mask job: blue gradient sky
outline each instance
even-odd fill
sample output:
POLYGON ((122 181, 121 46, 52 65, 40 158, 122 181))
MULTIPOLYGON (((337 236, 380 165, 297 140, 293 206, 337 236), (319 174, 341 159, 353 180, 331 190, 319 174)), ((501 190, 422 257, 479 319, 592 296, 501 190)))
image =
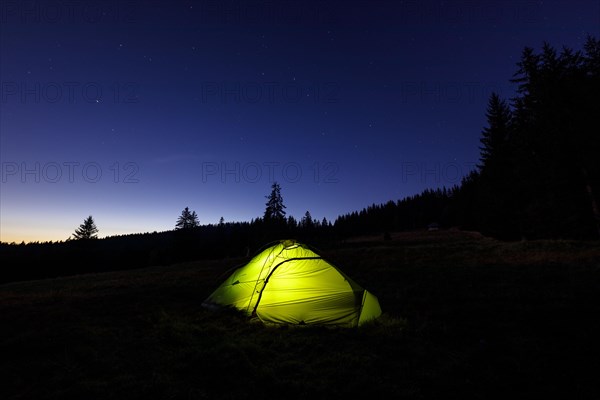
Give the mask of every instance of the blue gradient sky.
POLYGON ((494 89, 507 99, 515 88, 509 83, 524 45, 539 49, 543 42, 580 49, 587 33, 599 36, 600 6, 598 1, 451 1, 273 2, 218 1, 141 1, 47 2, 4 1, 0 7, 0 157, 2 168, 0 192, 0 241, 65 240, 88 215, 93 215, 102 236, 172 229, 184 206, 196 211, 202 224, 216 223, 222 215, 226 221, 245 221, 262 216, 272 180, 280 182, 287 213, 299 218, 309 209, 314 218, 335 220, 338 215, 418 193, 423 189, 455 185, 477 163, 479 142, 488 96, 494 89))

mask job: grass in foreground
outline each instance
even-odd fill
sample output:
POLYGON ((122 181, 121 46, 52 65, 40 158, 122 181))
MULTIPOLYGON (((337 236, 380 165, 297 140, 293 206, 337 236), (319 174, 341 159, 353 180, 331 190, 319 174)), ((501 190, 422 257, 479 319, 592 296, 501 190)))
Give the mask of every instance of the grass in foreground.
POLYGON ((331 398, 365 395, 375 398, 450 398, 458 396, 474 398, 511 398, 517 395, 538 398, 597 397, 600 393, 597 373, 600 369, 600 248, 593 242, 552 241, 502 243, 467 232, 442 232, 395 234, 390 242, 366 237, 322 251, 322 255, 378 297, 385 315, 360 329, 331 329, 319 327, 266 327, 232 312, 211 312, 199 306, 224 278, 227 270, 245 260, 237 259, 195 263, 4 285, 0 286, 0 339, 2 384, 0 394, 1 399, 159 399, 331 398))

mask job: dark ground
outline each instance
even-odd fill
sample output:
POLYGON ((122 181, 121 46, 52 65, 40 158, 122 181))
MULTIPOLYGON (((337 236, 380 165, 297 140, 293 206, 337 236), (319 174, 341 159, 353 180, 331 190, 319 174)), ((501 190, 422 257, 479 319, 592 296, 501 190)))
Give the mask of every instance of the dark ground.
POLYGON ((392 241, 377 237, 354 238, 324 250, 320 254, 378 297, 384 313, 381 319, 357 329, 266 327, 232 312, 214 313, 199 305, 221 282, 229 269, 248 260, 241 258, 193 262, 167 266, 0 285, 0 355, 0 399, 144 399, 337 398, 364 395, 374 398, 479 398, 575 399, 600 398, 600 246, 598 242, 546 241, 503 243, 470 232, 440 231, 392 234, 392 241))

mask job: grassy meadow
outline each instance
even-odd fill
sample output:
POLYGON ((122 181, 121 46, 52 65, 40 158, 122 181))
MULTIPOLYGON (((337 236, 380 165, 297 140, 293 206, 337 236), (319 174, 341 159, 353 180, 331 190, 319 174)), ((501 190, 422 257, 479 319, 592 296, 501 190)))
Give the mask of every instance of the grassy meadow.
POLYGON ((394 233, 388 241, 383 236, 354 238, 316 251, 378 297, 384 314, 378 320, 356 329, 312 327, 267 327, 231 311, 213 312, 199 305, 225 279, 228 271, 248 260, 243 257, 0 285, 0 399, 256 399, 260 398, 317 399, 368 396, 372 399, 521 398, 600 398, 600 246, 598 242, 562 241, 500 242, 468 231, 394 233))

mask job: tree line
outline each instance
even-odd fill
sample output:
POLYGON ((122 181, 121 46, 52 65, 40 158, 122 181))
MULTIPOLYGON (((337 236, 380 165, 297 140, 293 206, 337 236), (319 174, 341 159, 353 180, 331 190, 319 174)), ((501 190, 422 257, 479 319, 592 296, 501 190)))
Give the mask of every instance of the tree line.
POLYGON ((75 231, 72 240, 60 242, 10 244, 0 243, 3 266, 0 281, 57 276, 63 274, 167 264, 201 258, 242 257, 247 256, 266 243, 286 237, 293 237, 321 246, 358 234, 385 234, 394 231, 424 229, 431 223, 447 228, 474 230, 499 239, 512 240, 547 238, 599 239, 600 235, 600 128, 600 41, 590 36, 580 52, 565 47, 558 51, 546 42, 539 53, 528 47, 524 49, 511 82, 517 85, 516 96, 504 100, 498 93, 492 93, 487 104, 486 123, 481 132, 479 165, 457 185, 427 190, 405 198, 368 206, 361 210, 338 216, 334 222, 314 219, 308 210, 299 220, 287 215, 280 185, 274 181, 266 198, 264 214, 248 222, 226 222, 222 216, 218 224, 201 225, 196 212, 186 207, 176 221, 172 231, 117 236, 96 240, 98 231, 91 214, 75 231), (58 269, 49 269, 51 264, 60 265, 58 269))
POLYGON ((477 168, 464 177, 459 185, 449 188, 429 189, 418 195, 380 205, 372 205, 360 211, 339 217, 334 226, 345 232, 359 233, 364 231, 417 229, 430 222, 472 230, 500 239, 511 240, 550 238, 600 239, 600 99, 600 41, 589 35, 582 51, 577 51, 564 47, 559 51, 546 42, 539 53, 528 47, 524 48, 511 82, 517 85, 516 97, 504 99, 497 93, 491 93, 486 111, 487 125, 481 131, 480 159, 477 168))
POLYGON ((516 97, 506 100, 494 93, 490 98, 487 110, 487 125, 482 133, 480 166, 462 184, 459 191, 460 201, 473 205, 469 210, 465 210, 462 223, 495 237, 510 239, 561 238, 600 238, 600 213, 598 207, 598 195, 600 188, 600 104, 598 97, 600 90, 600 41, 589 36, 581 52, 564 47, 559 51, 546 42, 539 53, 528 47, 523 50, 517 71, 511 81, 518 85, 516 97))
POLYGON ((166 265, 193 260, 248 257, 266 244, 287 237, 291 237, 314 244, 324 244, 333 239, 333 225, 325 219, 321 221, 312 218, 308 210, 298 222, 293 216, 287 216, 280 185, 274 181, 266 201, 264 214, 248 222, 225 222, 222 216, 217 224, 201 224, 196 212, 185 207, 175 221, 174 229, 169 231, 110 236, 98 240, 99 229, 92 215, 88 216, 66 241, 35 243, 0 243, 0 255, 4 264, 0 271, 0 283, 21 280, 48 278, 76 274, 136 268, 155 265, 166 265))

